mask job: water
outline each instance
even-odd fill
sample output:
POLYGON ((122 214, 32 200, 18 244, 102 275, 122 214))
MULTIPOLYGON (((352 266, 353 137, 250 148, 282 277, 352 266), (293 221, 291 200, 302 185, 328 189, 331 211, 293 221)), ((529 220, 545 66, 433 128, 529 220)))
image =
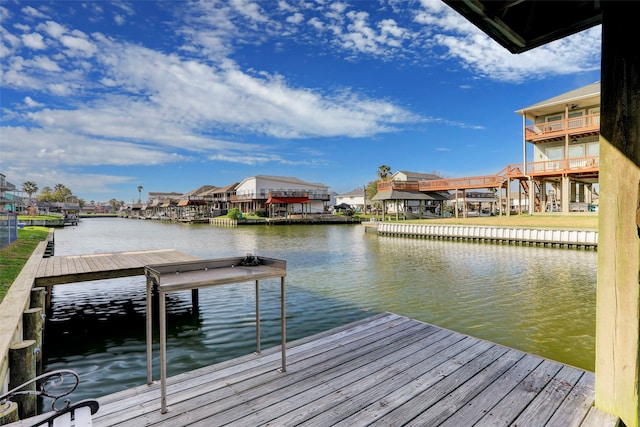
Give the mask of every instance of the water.
MULTIPOLYGON (((590 251, 457 242, 378 236, 357 225, 246 226, 234 228, 109 218, 84 219, 78 226, 55 230, 56 255, 65 255, 170 248, 208 259, 251 254, 287 260, 287 334, 290 341, 384 311, 389 311, 590 370, 594 370, 595 322, 596 252, 590 251)), ((137 277, 54 286, 51 313, 45 334, 45 370, 68 368, 76 370, 82 378, 73 400, 99 396, 146 383, 145 322, 145 278, 137 277)), ((168 304, 168 375, 172 375, 252 352, 255 348, 254 283, 207 288, 200 291, 200 311, 192 312, 190 292, 171 294, 168 304)), ((262 348, 279 345, 279 279, 261 282, 262 348)), ((156 340, 154 365, 157 369, 159 353, 156 340)))

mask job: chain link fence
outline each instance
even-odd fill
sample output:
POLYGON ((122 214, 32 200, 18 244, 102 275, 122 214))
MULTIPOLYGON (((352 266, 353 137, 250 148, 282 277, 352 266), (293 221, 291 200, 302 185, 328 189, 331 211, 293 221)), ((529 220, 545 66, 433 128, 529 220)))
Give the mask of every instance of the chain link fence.
POLYGON ((0 248, 3 248, 16 240, 18 235, 17 231, 18 229, 18 219, 16 214, 10 213, 0 213, 0 248))

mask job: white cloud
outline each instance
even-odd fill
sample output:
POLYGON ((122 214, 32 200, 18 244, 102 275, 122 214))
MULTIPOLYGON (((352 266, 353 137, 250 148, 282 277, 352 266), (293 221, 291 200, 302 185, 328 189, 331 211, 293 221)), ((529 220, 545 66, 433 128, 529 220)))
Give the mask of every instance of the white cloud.
POLYGON ((520 81, 526 78, 546 77, 552 75, 575 74, 598 69, 600 60, 600 26, 592 28, 575 35, 518 55, 514 55, 492 40, 467 20, 440 1, 430 0, 421 0, 422 9, 416 13, 414 20, 425 27, 425 31, 434 35, 429 39, 436 45, 446 49, 446 57, 457 60, 464 67, 481 76, 501 81, 520 81))
POLYGON ((33 59, 32 64, 36 67, 47 71, 58 72, 62 70, 55 61, 50 58, 43 56, 38 56, 33 59))
POLYGON ((93 55, 97 51, 97 47, 90 41, 86 35, 80 31, 75 30, 69 35, 64 35, 60 36, 59 40, 64 46, 68 48, 67 53, 71 56, 84 56, 88 57, 93 55))
POLYGON ((38 102, 33 100, 31 97, 28 96, 24 98, 24 102, 26 106, 31 108, 38 107, 42 107, 44 104, 38 102))
POLYGON ((304 21, 304 15, 301 13, 298 12, 291 15, 286 18, 286 22, 293 24, 298 24, 304 21))
POLYGON ((46 48, 42 35, 35 33, 29 34, 23 34, 21 37, 23 44, 27 47, 31 49, 37 50, 41 50, 46 48))
POLYGON ((248 0, 231 0, 230 2, 233 8, 242 15, 252 21, 257 22, 264 22, 268 21, 268 17, 264 15, 259 3, 248 0))
POLYGON ((37 26, 37 29, 44 31, 51 37, 55 39, 58 39, 67 31, 65 27, 53 21, 47 21, 44 23, 42 23, 37 26))
POLYGON ((94 138, 75 132, 69 132, 61 130, 38 128, 12 127, 3 127, 3 156, 6 163, 27 164, 34 168, 39 169, 44 167, 55 168, 64 165, 88 166, 95 165, 151 165, 177 161, 185 159, 164 151, 127 142, 102 138, 94 138), (25 140, 30 143, 25 145, 25 140))
POLYGON ((21 9, 22 13, 28 16, 35 18, 45 18, 45 15, 40 12, 36 9, 30 6, 27 6, 21 9))

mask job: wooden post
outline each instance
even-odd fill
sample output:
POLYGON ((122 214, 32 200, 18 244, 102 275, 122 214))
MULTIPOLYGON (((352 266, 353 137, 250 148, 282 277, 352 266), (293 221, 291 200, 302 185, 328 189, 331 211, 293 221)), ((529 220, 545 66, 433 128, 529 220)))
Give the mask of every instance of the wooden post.
POLYGON ((192 312, 195 314, 199 313, 199 290, 197 289, 193 289, 191 290, 192 302, 192 312))
POLYGON ((0 425, 5 425, 10 423, 19 421, 18 409, 18 405, 14 402, 8 400, 5 404, 0 404, 0 425))
MULTIPOLYGON (((8 389, 11 390, 31 380, 36 377, 36 370, 34 352, 36 345, 35 340, 25 340, 9 346, 9 364, 10 372, 8 389)), ((18 405, 18 410, 19 418, 22 419, 36 415, 36 410, 37 396, 34 394, 28 394, 15 396, 14 400, 18 405)), ((35 382, 26 386, 24 390, 35 390, 35 382)))
POLYGON ((42 308, 44 311, 45 305, 45 292, 46 292, 44 287, 36 287, 31 290, 30 301, 30 308, 42 308))
POLYGON ((639 36, 636 15, 636 5, 631 2, 602 2, 602 28, 603 34, 601 96, 600 183, 598 268, 596 323, 596 406, 619 417, 627 427, 639 426, 640 326, 640 296, 638 278, 640 266, 640 51, 628 43, 639 36))
POLYGON ((35 356, 36 371, 36 375, 40 375, 42 372, 42 359, 43 327, 44 323, 43 308, 31 308, 24 311, 23 316, 23 322, 24 338, 28 340, 33 340, 36 342, 34 358, 35 356))

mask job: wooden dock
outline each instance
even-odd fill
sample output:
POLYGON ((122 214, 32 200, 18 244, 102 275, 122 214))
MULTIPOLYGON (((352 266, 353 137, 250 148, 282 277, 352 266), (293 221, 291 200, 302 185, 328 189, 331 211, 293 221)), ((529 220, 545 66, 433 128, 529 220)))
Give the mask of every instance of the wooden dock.
POLYGON ((252 354, 168 378, 168 413, 161 414, 159 384, 143 385, 99 398, 100 409, 93 419, 94 426, 288 426, 361 426, 365 425, 448 426, 596 426, 600 427, 617 425, 618 419, 594 408, 594 374, 489 342, 389 313, 385 313, 287 344, 287 372, 280 372, 280 346, 273 347, 258 355, 252 354))
POLYGON ((171 249, 161 249, 159 250, 150 250, 80 255, 54 256, 42 259, 37 270, 35 281, 35 286, 49 286, 59 284, 133 276, 138 275, 144 275, 144 265, 184 262, 197 260, 201 258, 171 249))

